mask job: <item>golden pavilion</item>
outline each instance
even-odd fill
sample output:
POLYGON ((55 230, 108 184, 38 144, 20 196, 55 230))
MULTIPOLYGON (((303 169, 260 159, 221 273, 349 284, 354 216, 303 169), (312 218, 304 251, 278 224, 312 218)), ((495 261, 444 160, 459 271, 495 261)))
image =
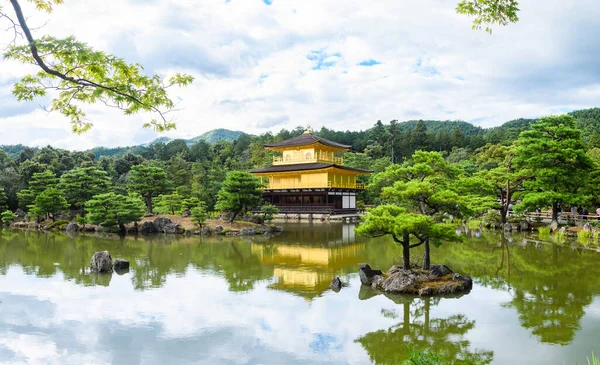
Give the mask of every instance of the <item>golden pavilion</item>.
POLYGON ((276 143, 263 145, 267 149, 281 153, 274 157, 272 166, 254 169, 249 171, 260 178, 265 187, 263 196, 265 201, 274 205, 283 213, 296 213, 347 214, 356 213, 356 191, 364 189, 363 185, 357 182, 357 175, 373 173, 373 171, 354 168, 344 166, 342 157, 337 156, 342 152, 348 151, 352 146, 344 145, 316 136, 309 127, 301 136, 276 143))

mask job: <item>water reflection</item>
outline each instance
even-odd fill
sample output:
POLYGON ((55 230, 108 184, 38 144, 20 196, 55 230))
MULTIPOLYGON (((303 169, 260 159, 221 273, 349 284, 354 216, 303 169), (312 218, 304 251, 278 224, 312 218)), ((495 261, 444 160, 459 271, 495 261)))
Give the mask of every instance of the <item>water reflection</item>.
POLYGON ((455 314, 445 318, 432 317, 431 308, 439 303, 442 298, 416 298, 409 296, 394 295, 388 297, 398 304, 398 309, 382 310, 382 316, 401 320, 390 328, 368 333, 356 340, 363 345, 373 363, 384 365, 400 364, 406 359, 411 348, 430 348, 442 351, 448 359, 458 361, 458 363, 471 363, 476 359, 480 363, 489 364, 493 358, 493 351, 472 350, 470 341, 465 338, 466 334, 475 327, 475 320, 470 320, 463 314, 455 314))
POLYGON ((471 293, 459 298, 422 299, 409 297, 383 296, 360 284, 355 271, 363 261, 383 269, 401 261, 401 249, 387 238, 369 239, 354 236, 351 225, 332 224, 292 225, 281 236, 268 240, 260 239, 181 237, 161 235, 145 238, 76 235, 72 237, 59 233, 0 231, 0 358, 34 364, 40 351, 30 352, 26 348, 44 348, 54 360, 64 352, 78 355, 56 363, 87 363, 87 353, 100 363, 161 363, 173 357, 181 363, 225 363, 271 364, 320 363, 337 364, 356 363, 401 364, 408 351, 406 344, 432 345, 458 359, 467 358, 483 348, 482 356, 496 363, 575 363, 593 350, 600 327, 599 253, 544 241, 536 237, 466 230, 466 240, 459 244, 446 244, 432 251, 432 261, 447 264, 456 271, 473 275, 476 284, 471 293), (130 273, 95 276, 87 270, 92 253, 106 249, 114 256, 131 260, 130 273), (351 284, 336 295, 327 288, 335 275, 351 284))

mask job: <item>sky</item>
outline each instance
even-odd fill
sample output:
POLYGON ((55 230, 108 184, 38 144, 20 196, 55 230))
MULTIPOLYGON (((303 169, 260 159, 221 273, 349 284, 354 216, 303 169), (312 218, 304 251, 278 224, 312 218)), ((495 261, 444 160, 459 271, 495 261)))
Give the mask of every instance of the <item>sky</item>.
MULTIPOLYGON (((29 4, 22 4, 35 37, 50 34, 61 37, 73 35, 96 48, 142 64, 147 72, 168 76, 176 72, 188 73, 196 77, 192 86, 170 90, 170 97, 179 103, 174 117, 178 129, 162 134, 172 138, 190 138, 216 128, 226 128, 256 134, 309 125, 314 129, 358 130, 372 127, 376 121, 427 119, 467 121, 482 127, 496 126, 516 118, 541 116, 600 106, 600 8, 595 0, 521 0, 520 22, 504 27, 495 27, 492 35, 471 29, 471 18, 454 13, 457 0, 202 0, 123 0, 117 1, 73 0, 61 5, 50 15, 37 12, 29 4)), ((58 113, 45 111, 49 98, 26 102, 18 102, 11 93, 12 86, 19 78, 37 69, 0 59, 0 144, 50 145, 77 151, 99 146, 114 147, 145 143, 161 135, 141 126, 154 117, 147 114, 128 116, 102 105, 85 105, 84 110, 94 129, 82 135, 72 135, 69 120, 58 113)), ((0 47, 7 45, 13 38, 0 18, 0 47)), ((10 3, 3 1, 4 11, 11 15, 10 3)))

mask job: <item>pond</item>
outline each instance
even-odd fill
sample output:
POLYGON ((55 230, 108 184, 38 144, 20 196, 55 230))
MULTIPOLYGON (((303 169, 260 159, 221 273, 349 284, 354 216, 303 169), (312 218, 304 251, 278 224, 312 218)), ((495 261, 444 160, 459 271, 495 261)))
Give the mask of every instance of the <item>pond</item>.
MULTIPOLYGON (((156 236, 148 238, 84 235, 69 236, 62 233, 0 231, 0 363, 17 364, 401 364, 411 347, 431 346, 457 359, 476 355, 495 364, 582 364, 593 349, 600 353, 600 252, 550 242, 526 241, 530 237, 489 232, 467 232, 463 243, 445 244, 432 250, 432 262, 448 264, 455 271, 474 276, 474 288, 469 294, 450 298, 421 298, 381 295, 361 285, 356 271, 362 262, 383 270, 401 261, 401 250, 387 238, 368 239, 354 236, 352 224, 287 224, 283 235, 270 239, 257 239, 156 236), (89 274, 88 266, 92 253, 107 249, 113 257, 131 260, 131 270, 123 274, 89 274), (336 275, 349 284, 337 294, 327 286, 336 275)), ((413 258, 421 255, 415 249, 413 258)))

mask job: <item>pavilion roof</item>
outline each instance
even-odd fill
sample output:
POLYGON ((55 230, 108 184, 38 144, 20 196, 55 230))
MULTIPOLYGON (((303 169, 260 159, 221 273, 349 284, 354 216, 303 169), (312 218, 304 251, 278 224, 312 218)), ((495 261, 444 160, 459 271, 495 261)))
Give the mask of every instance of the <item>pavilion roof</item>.
POLYGON ((270 166, 262 168, 258 168, 250 170, 251 173, 259 173, 282 172, 303 171, 324 169, 332 167, 344 170, 352 171, 362 173, 372 173, 372 170, 367 170, 338 165, 337 164, 319 163, 306 163, 302 164, 298 164, 278 165, 270 166))
POLYGON ((339 149, 350 149, 352 146, 345 145, 322 138, 313 134, 313 133, 306 132, 301 135, 287 140, 271 144, 265 144, 264 146, 267 148, 274 148, 293 147, 313 144, 314 143, 320 143, 326 146, 339 149))

